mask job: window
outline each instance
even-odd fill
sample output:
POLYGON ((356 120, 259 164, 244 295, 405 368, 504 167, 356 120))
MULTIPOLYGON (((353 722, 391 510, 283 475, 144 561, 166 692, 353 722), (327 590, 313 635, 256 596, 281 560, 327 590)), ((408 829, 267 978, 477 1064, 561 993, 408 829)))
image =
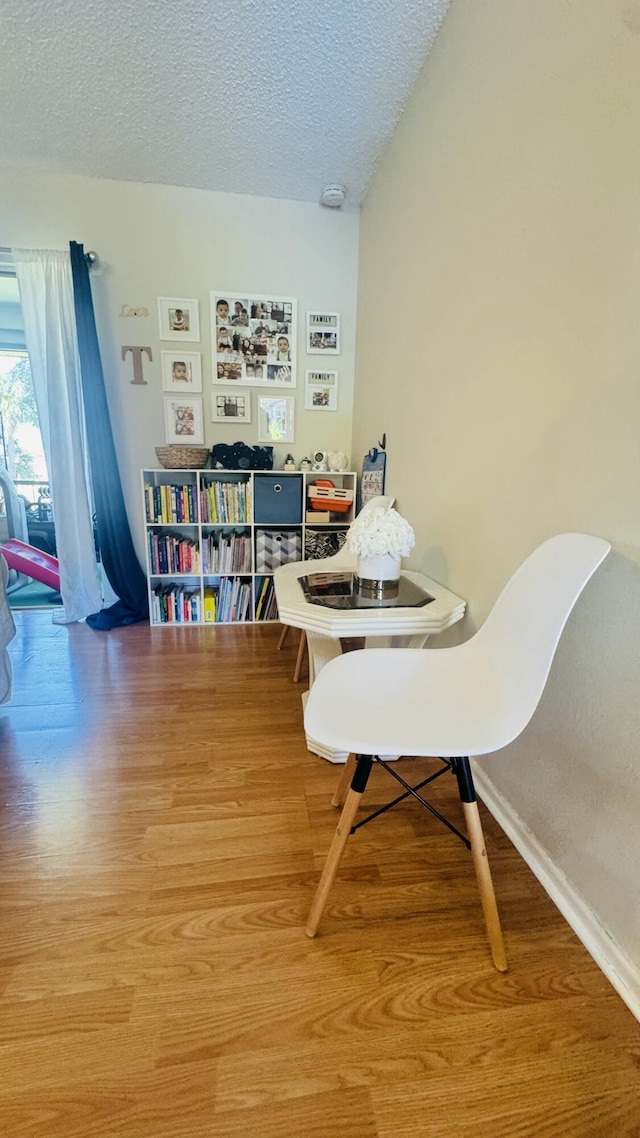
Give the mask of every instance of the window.
MULTIPOLYGON (((28 355, 26 351, 22 313, 16 275, 3 258, 0 267, 0 464, 6 469, 18 495, 24 499, 29 541, 32 537, 31 523, 45 516, 52 531, 45 546, 36 534, 32 543, 55 553, 48 471, 44 455, 28 355)), ((7 510, 0 487, 0 540, 10 536, 24 536, 7 531, 7 510)))

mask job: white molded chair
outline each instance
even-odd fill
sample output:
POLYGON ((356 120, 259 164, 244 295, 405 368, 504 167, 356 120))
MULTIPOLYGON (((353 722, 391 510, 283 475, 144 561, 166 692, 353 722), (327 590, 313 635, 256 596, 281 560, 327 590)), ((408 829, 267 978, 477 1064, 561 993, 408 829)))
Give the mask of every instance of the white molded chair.
POLYGON ((310 937, 315 935, 348 838, 354 831, 354 820, 374 762, 381 764, 406 790, 391 806, 411 794, 437 814, 417 792, 426 783, 451 770, 456 776, 468 833, 468 840, 440 815, 436 815, 471 849, 494 963, 501 972, 508 967, 468 757, 491 753, 510 744, 527 726, 540 700, 562 630, 580 593, 611 548, 606 541, 589 535, 566 533, 548 539, 531 554, 510 579, 478 633, 460 646, 436 650, 376 649, 353 651, 329 662, 315 679, 305 709, 305 730, 310 737, 350 754, 332 804, 344 806, 305 929, 310 937), (411 757, 440 756, 443 768, 413 789, 384 759, 385 754, 411 757))
MULTIPOLYGON (((310 560, 302 563, 309 572, 345 571, 355 571, 357 564, 357 556, 353 554, 343 545, 339 551, 330 557, 310 560)), ((381 495, 370 499, 364 504, 359 512, 358 516, 371 508, 380 507, 391 508, 395 501, 395 497, 388 495, 381 495)), ((294 683, 299 682, 304 653, 307 641, 304 629, 301 630, 293 679, 294 683)), ((277 646, 279 652, 283 646, 289 631, 290 625, 283 625, 281 634, 277 646)), ((301 563, 296 563, 299 568, 301 563)))

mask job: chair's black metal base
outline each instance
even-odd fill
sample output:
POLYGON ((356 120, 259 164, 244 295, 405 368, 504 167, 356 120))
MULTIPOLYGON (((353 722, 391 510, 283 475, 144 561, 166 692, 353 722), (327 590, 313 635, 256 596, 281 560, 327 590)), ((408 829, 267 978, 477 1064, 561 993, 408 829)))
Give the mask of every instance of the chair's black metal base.
POLYGON ((471 850, 471 844, 467 837, 458 829, 425 798, 418 792, 424 787, 449 772, 456 773, 460 797, 463 802, 472 802, 476 800, 475 791, 468 758, 438 759, 442 764, 440 769, 413 787, 394 769, 393 765, 377 756, 366 756, 358 755, 356 759, 356 768, 350 787, 360 793, 364 792, 374 762, 380 765, 398 782, 405 788, 405 792, 359 821, 350 830, 351 834, 407 798, 411 796, 416 799, 445 826, 460 839, 467 849, 471 850))

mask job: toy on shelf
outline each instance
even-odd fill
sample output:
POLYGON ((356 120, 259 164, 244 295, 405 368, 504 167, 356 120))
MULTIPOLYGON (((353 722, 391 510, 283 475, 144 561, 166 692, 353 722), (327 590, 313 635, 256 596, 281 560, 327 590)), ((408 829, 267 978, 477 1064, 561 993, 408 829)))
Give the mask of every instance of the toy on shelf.
POLYGON ((337 488, 330 479, 316 479, 315 483, 308 486, 308 496, 312 509, 337 513, 345 513, 349 511, 353 503, 354 495, 353 490, 337 488))

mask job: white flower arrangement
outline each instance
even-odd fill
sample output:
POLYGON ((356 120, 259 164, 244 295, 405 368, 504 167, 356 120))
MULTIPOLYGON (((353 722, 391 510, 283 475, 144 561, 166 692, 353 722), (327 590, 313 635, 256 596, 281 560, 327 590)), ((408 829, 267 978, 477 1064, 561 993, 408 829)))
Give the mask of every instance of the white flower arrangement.
POLYGON ((393 508, 374 507, 362 511, 356 518, 349 529, 346 542, 347 549, 360 557, 368 558, 388 554, 396 558, 407 557, 415 544, 415 536, 412 525, 393 508))

